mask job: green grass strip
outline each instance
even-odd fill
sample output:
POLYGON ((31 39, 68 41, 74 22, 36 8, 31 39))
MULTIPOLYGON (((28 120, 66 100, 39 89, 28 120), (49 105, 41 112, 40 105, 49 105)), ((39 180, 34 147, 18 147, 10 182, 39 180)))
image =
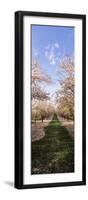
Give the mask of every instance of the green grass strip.
POLYGON ((62 125, 60 121, 58 120, 56 115, 55 114, 52 120, 47 127, 44 128, 45 133, 45 137, 42 139, 38 141, 32 142, 32 166, 31 173, 34 174, 43 174, 58 173, 62 173, 73 172, 74 170, 74 138, 72 138, 68 132, 68 130, 63 126, 62 125))

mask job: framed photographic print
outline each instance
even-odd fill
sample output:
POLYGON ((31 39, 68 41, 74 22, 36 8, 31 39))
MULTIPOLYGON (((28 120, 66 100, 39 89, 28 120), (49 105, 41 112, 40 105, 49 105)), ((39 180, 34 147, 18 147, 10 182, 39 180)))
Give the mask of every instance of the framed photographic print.
POLYGON ((19 11, 15 13, 15 187, 19 189, 32 188, 53 187, 62 186, 85 185, 86 183, 86 16, 84 15, 73 14, 49 13, 35 12, 19 11))

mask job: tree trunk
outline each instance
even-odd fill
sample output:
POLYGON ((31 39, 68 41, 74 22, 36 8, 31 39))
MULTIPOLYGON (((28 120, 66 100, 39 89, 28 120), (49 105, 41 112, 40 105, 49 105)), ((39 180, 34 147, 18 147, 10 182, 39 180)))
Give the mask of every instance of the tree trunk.
POLYGON ((35 119, 35 125, 36 123, 36 117, 35 119))
POLYGON ((42 124, 43 122, 43 116, 42 118, 42 124))

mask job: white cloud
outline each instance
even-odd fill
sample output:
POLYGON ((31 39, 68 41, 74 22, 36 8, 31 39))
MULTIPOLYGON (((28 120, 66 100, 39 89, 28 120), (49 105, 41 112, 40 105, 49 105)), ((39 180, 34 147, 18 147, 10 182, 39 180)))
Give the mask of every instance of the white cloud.
POLYGON ((48 58, 50 62, 50 64, 54 65, 56 62, 56 58, 55 60, 56 56, 55 58, 54 48, 52 47, 49 54, 48 58))
POLYGON ((48 60, 51 65, 55 65, 58 59, 57 55, 57 51, 55 51, 59 48, 59 44, 57 43, 53 43, 55 44, 49 45, 46 47, 44 48, 46 49, 45 52, 45 56, 46 56, 48 60))
POLYGON ((50 64, 54 65, 56 62, 54 58, 50 61, 50 64))
POLYGON ((59 48, 59 44, 57 43, 56 43, 53 45, 57 48, 59 48))

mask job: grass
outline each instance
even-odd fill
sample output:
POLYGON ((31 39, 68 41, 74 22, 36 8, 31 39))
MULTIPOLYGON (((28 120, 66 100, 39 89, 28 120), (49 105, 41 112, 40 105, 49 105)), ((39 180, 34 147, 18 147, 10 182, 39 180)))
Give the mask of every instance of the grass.
POLYGON ((44 128, 45 133, 45 137, 42 139, 38 141, 32 142, 32 166, 31 173, 34 174, 43 174, 56 173, 60 173, 73 172, 74 170, 74 140, 70 135, 68 132, 68 130, 63 126, 62 125, 60 121, 58 121, 57 117, 55 114, 52 120, 47 127, 44 128))

